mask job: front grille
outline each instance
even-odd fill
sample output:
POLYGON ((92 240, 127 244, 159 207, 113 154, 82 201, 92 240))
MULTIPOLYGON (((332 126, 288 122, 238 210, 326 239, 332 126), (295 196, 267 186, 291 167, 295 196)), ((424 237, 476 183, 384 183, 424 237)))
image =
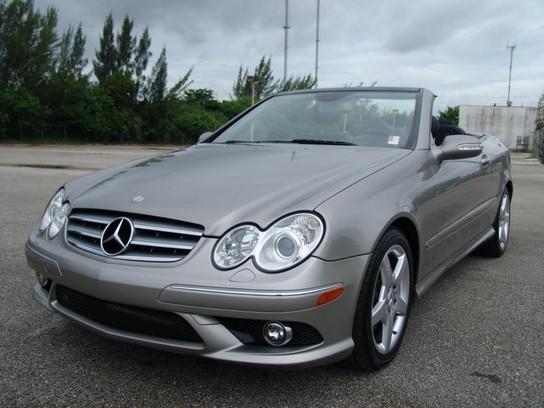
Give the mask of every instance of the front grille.
MULTIPOLYGON (((222 318, 217 319, 236 337, 244 344, 249 344, 269 346, 263 336, 263 327, 267 321, 246 319, 222 318)), ((301 347, 315 345, 323 342, 323 338, 317 330, 311 326, 303 323, 282 321, 283 324, 292 328, 293 333, 293 337, 287 346, 301 347)))
POLYGON ((109 257, 117 259, 136 261, 161 262, 171 262, 180 260, 187 256, 200 239, 204 231, 204 227, 196 224, 142 215, 99 210, 74 209, 68 218, 66 234, 67 241, 72 245, 82 250, 103 256, 108 256, 102 251, 100 243, 103 231, 110 222, 120 217, 125 217, 131 220, 134 227, 134 235, 127 249, 118 255, 109 257))
POLYGON ((112 328, 136 334, 142 334, 156 337, 193 342, 202 342, 201 337, 184 318, 174 313, 151 310, 103 301, 83 294, 63 286, 57 285, 55 289, 57 300, 61 305, 74 312, 93 321, 112 328))

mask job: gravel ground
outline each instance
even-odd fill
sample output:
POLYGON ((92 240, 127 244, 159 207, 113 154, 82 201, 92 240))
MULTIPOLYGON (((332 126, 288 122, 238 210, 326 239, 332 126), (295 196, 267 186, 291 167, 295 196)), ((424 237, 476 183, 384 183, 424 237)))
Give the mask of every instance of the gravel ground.
POLYGON ((86 169, 155 153, 146 149, 72 148, 0 147, 0 278, 0 406, 299 406, 429 407, 434 406, 477 407, 544 407, 544 254, 544 167, 521 156, 514 157, 514 193, 511 240, 506 255, 499 260, 470 256, 445 274, 432 290, 415 304, 406 336, 398 357, 389 367, 377 373, 359 373, 342 364, 304 370, 274 370, 233 365, 161 352, 107 340, 44 310, 32 301, 30 293, 34 277, 24 258, 24 240, 33 223, 37 222, 47 200, 57 187, 68 179, 84 174, 86 169), (52 162, 66 168, 47 169, 15 166, 19 164, 46 164, 52 162))

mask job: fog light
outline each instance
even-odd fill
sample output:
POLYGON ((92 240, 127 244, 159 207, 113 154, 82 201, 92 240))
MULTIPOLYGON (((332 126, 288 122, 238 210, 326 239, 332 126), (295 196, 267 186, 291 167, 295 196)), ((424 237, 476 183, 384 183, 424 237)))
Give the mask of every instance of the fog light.
POLYGON ((263 328, 263 336, 265 340, 269 345, 274 346, 283 346, 287 344, 292 338, 292 330, 290 327, 286 326, 279 322, 267 322, 263 328))
POLYGON ((48 279, 44 274, 37 272, 36 275, 38 283, 43 287, 46 287, 48 283, 49 280, 48 279))

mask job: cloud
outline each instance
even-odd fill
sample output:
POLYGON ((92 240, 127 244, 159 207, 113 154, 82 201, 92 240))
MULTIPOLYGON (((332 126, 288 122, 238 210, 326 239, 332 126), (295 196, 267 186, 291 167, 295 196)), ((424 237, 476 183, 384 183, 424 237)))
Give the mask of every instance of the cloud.
MULTIPOLYGON (((321 0, 321 13, 319 86, 324 87, 373 82, 386 86, 425 86, 438 93, 437 107, 442 108, 449 104, 476 103, 505 103, 508 60, 507 43, 516 41, 512 88, 512 98, 515 104, 535 105, 544 87, 542 47, 544 4, 541 0, 459 0, 452 2, 433 0, 321 0)), ((167 48, 170 82, 174 81, 194 65, 194 86, 215 89, 219 98, 228 98, 240 64, 254 65, 262 55, 272 56, 275 75, 281 77, 283 70, 283 38, 284 0, 157 0, 152 2, 141 0, 97 0, 90 2, 67 0, 35 0, 40 9, 51 5, 59 9, 59 26, 64 27, 81 21, 87 36, 87 56, 92 60, 106 14, 112 11, 118 28, 126 13, 133 18, 138 34, 148 25, 152 38, 152 50, 155 58, 164 44, 167 48)), ((314 73, 316 0, 291 0, 290 8, 289 52, 288 69, 290 74, 314 73)))

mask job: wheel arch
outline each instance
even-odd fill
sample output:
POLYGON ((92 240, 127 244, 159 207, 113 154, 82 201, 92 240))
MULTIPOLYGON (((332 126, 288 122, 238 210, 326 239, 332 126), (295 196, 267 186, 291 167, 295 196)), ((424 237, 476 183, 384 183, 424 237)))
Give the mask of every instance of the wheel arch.
POLYGON ((415 222, 409 214, 399 214, 397 217, 393 218, 381 232, 380 237, 381 237, 389 230, 395 228, 401 231, 406 237, 410 246, 410 249, 412 253, 414 270, 414 286, 416 283, 418 278, 420 258, 420 248, 419 231, 415 222))
POLYGON ((513 184, 511 180, 508 180, 506 183, 505 187, 508 191, 510 196, 510 200, 513 196, 513 184))

